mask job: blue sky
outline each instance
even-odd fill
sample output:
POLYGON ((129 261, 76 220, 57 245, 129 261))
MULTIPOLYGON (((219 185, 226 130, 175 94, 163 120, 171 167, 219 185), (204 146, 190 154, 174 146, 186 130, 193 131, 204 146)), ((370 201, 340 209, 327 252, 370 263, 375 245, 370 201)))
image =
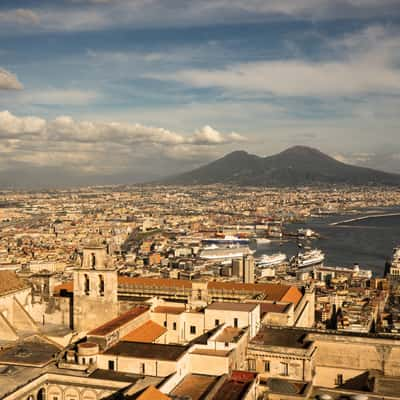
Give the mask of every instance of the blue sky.
POLYGON ((8 182, 20 179, 28 169, 32 175, 29 180, 40 185, 54 180, 66 183, 140 181, 194 167, 237 149, 244 149, 259 155, 270 155, 297 143, 316 147, 342 161, 400 172, 399 110, 400 106, 400 2, 396 0, 228 0, 169 0, 114 0, 4 1, 0 4, 0 176, 7 175, 8 182))

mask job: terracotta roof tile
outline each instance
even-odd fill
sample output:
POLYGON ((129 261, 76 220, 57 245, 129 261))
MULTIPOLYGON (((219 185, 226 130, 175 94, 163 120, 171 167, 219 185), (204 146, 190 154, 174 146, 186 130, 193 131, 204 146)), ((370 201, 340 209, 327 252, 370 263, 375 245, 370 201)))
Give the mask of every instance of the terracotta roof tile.
POLYGON ((122 338, 123 341, 138 342, 152 343, 153 342, 167 331, 167 329, 156 323, 150 320, 145 323, 132 331, 122 338))
POLYGON ((126 324, 145 312, 148 311, 149 307, 143 306, 137 306, 123 314, 96 328, 88 333, 88 335, 102 336, 110 333, 126 324))
POLYGON ((70 281, 63 283, 59 285, 54 286, 53 293, 56 294, 60 294, 61 291, 64 290, 68 292, 73 292, 73 281, 70 281))
POLYGON ((161 392, 153 386, 149 386, 138 398, 137 396, 137 400, 170 400, 171 398, 161 392))
POLYGON ((296 306, 302 297, 301 292, 296 287, 278 284, 246 284, 240 283, 222 282, 212 281, 208 283, 208 290, 215 290, 237 292, 243 292, 264 293, 265 297, 265 300, 288 302, 293 302, 296 306))
POLYGON ((182 307, 164 306, 157 306, 159 307, 155 307, 154 312, 157 313, 177 314, 180 314, 184 312, 186 308, 182 307))

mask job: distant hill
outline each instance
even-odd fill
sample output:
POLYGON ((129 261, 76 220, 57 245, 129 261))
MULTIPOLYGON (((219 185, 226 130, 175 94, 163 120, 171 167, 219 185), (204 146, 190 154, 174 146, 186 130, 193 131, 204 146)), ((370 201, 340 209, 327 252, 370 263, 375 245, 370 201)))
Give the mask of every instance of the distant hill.
POLYGON ((316 149, 303 146, 295 146, 275 155, 263 158, 250 154, 245 151, 235 151, 215 161, 194 170, 178 175, 166 178, 160 183, 176 185, 212 184, 218 183, 242 185, 263 186, 291 186, 337 184, 366 185, 400 185, 400 175, 350 165, 340 162, 316 149))

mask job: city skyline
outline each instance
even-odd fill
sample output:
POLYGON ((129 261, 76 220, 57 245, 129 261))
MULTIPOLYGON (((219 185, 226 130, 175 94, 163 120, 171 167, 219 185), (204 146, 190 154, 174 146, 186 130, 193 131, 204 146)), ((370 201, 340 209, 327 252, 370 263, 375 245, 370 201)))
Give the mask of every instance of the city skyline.
POLYGON ((218 158, 234 150, 243 150, 263 156, 271 155, 295 144, 316 147, 341 161, 400 173, 399 123, 398 118, 400 83, 399 58, 400 36, 399 27, 400 7, 396 1, 273 1, 229 1, 181 2, 139 1, 70 0, 57 2, 3 1, 0 7, 0 142, 0 184, 7 177, 17 181, 25 178, 34 185, 44 182, 66 184, 137 182, 188 170, 218 158))

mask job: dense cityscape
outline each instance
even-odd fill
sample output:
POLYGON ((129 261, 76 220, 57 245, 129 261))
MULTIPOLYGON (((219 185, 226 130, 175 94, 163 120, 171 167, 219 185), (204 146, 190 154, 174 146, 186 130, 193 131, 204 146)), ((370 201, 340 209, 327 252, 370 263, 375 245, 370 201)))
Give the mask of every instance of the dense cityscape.
POLYGON ((400 0, 0 0, 0 400, 400 400, 400 0))
POLYGON ((0 397, 6 399, 98 399, 102 398, 153 399, 286 399, 399 398, 400 384, 396 378, 400 333, 400 250, 396 248, 388 261, 382 259, 380 276, 358 265, 327 265, 325 255, 318 247, 321 235, 307 227, 308 219, 337 216, 339 222, 354 220, 354 216, 378 217, 371 209, 387 210, 400 203, 400 190, 385 187, 277 188, 236 187, 221 185, 169 187, 149 186, 108 186, 34 192, 3 190, 1 197, 0 281, 1 287, 0 397), (299 250, 295 256, 268 251, 269 244, 295 241, 299 250), (295 221, 305 227, 292 231, 289 225, 295 221))

